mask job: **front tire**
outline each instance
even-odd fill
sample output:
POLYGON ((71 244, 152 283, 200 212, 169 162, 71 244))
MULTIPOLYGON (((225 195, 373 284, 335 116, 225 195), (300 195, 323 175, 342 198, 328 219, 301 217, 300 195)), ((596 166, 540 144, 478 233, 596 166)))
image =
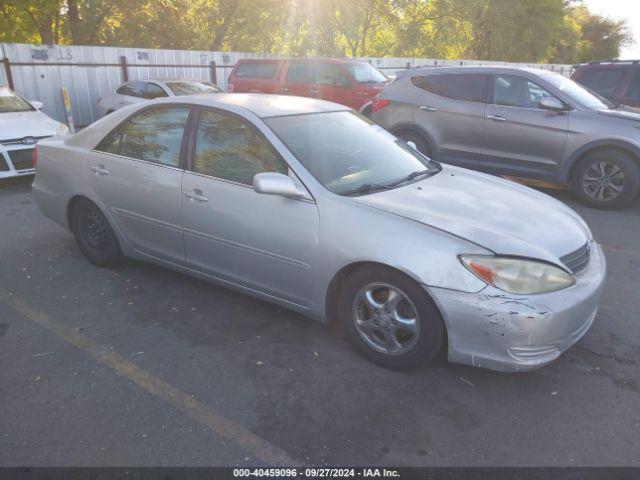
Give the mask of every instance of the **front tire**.
POLYGON ((338 315, 346 330, 351 343, 369 361, 386 368, 399 370, 413 368, 428 362, 437 355, 442 346, 445 335, 444 323, 438 310, 423 288, 414 281, 400 272, 382 266, 367 266, 356 270, 347 277, 341 286, 338 298, 338 315))
POLYGON ((102 267, 112 267, 121 263, 124 259, 118 240, 106 217, 94 203, 85 199, 80 199, 72 206, 71 219, 71 228, 79 248, 85 257, 93 264, 102 267))
POLYGON ((609 210, 621 209, 631 203, 638 194, 640 187, 640 168, 633 158, 623 152, 611 149, 590 153, 577 164, 572 179, 572 189, 577 198, 583 203, 592 207, 609 210))

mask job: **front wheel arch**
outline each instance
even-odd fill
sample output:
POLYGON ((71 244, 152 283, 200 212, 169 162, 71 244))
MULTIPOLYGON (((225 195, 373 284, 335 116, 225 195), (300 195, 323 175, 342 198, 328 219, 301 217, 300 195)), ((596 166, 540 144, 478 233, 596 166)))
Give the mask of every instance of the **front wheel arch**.
MULTIPOLYGON (((332 331, 336 332, 340 331, 337 313, 337 301, 341 283, 352 273, 359 269, 370 267, 378 267, 383 268, 397 272, 419 285, 422 283, 419 280, 406 272, 397 268, 392 267, 384 263, 372 261, 359 261, 347 265, 341 268, 333 277, 330 282, 325 295, 325 312, 324 317, 329 324, 332 331)), ((443 319, 445 318, 438 306, 425 289, 425 294, 435 306, 438 310, 443 319)))
POLYGON ((639 153, 629 148, 625 148, 624 146, 616 145, 599 145, 588 149, 575 156, 575 158, 571 161, 566 178, 567 181, 572 181, 577 166, 582 160, 590 155, 610 150, 614 150, 629 156, 634 160, 640 170, 640 158, 639 153))

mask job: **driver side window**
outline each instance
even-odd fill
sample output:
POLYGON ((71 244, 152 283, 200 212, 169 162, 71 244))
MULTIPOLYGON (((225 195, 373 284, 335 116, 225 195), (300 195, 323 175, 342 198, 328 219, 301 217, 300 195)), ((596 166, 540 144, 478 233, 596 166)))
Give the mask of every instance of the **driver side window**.
POLYGON ((525 78, 512 75, 499 75, 495 77, 494 85, 493 104, 507 106, 535 109, 539 108, 539 103, 541 99, 548 97, 554 97, 551 93, 537 84, 525 78))
POLYGON ((253 185, 253 178, 257 173, 274 172, 288 174, 288 168, 268 142, 254 127, 234 116, 211 110, 203 110, 200 114, 199 124, 197 130, 195 155, 193 168, 195 172, 222 179, 248 185, 253 185))

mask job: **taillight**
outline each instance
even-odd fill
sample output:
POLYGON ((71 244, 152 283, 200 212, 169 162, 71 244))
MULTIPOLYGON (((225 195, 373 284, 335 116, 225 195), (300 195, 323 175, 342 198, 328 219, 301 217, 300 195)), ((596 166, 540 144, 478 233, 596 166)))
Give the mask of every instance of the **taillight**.
POLYGON ((33 168, 35 168, 37 164, 38 156, 38 154, 37 147, 34 147, 32 155, 32 160, 33 168))
POLYGON ((389 105, 390 101, 385 99, 376 99, 372 102, 371 107, 371 113, 375 113, 380 110, 384 108, 388 105, 389 105))
POLYGON ((229 93, 233 93, 234 89, 234 85, 231 83, 229 83, 227 89, 227 90, 229 93))

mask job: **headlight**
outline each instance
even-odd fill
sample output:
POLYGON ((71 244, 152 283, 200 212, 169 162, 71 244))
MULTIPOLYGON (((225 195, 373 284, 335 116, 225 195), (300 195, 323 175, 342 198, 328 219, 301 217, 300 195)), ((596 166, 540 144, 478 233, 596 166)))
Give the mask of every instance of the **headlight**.
POLYGON ((69 133, 69 127, 66 125, 62 123, 60 123, 56 131, 56 135, 59 136, 65 135, 69 133))
POLYGON ((572 276, 564 270, 547 262, 508 257, 477 255, 461 255, 460 258, 464 266, 483 281, 509 293, 520 294, 535 294, 556 291, 573 285, 575 282, 572 276))

